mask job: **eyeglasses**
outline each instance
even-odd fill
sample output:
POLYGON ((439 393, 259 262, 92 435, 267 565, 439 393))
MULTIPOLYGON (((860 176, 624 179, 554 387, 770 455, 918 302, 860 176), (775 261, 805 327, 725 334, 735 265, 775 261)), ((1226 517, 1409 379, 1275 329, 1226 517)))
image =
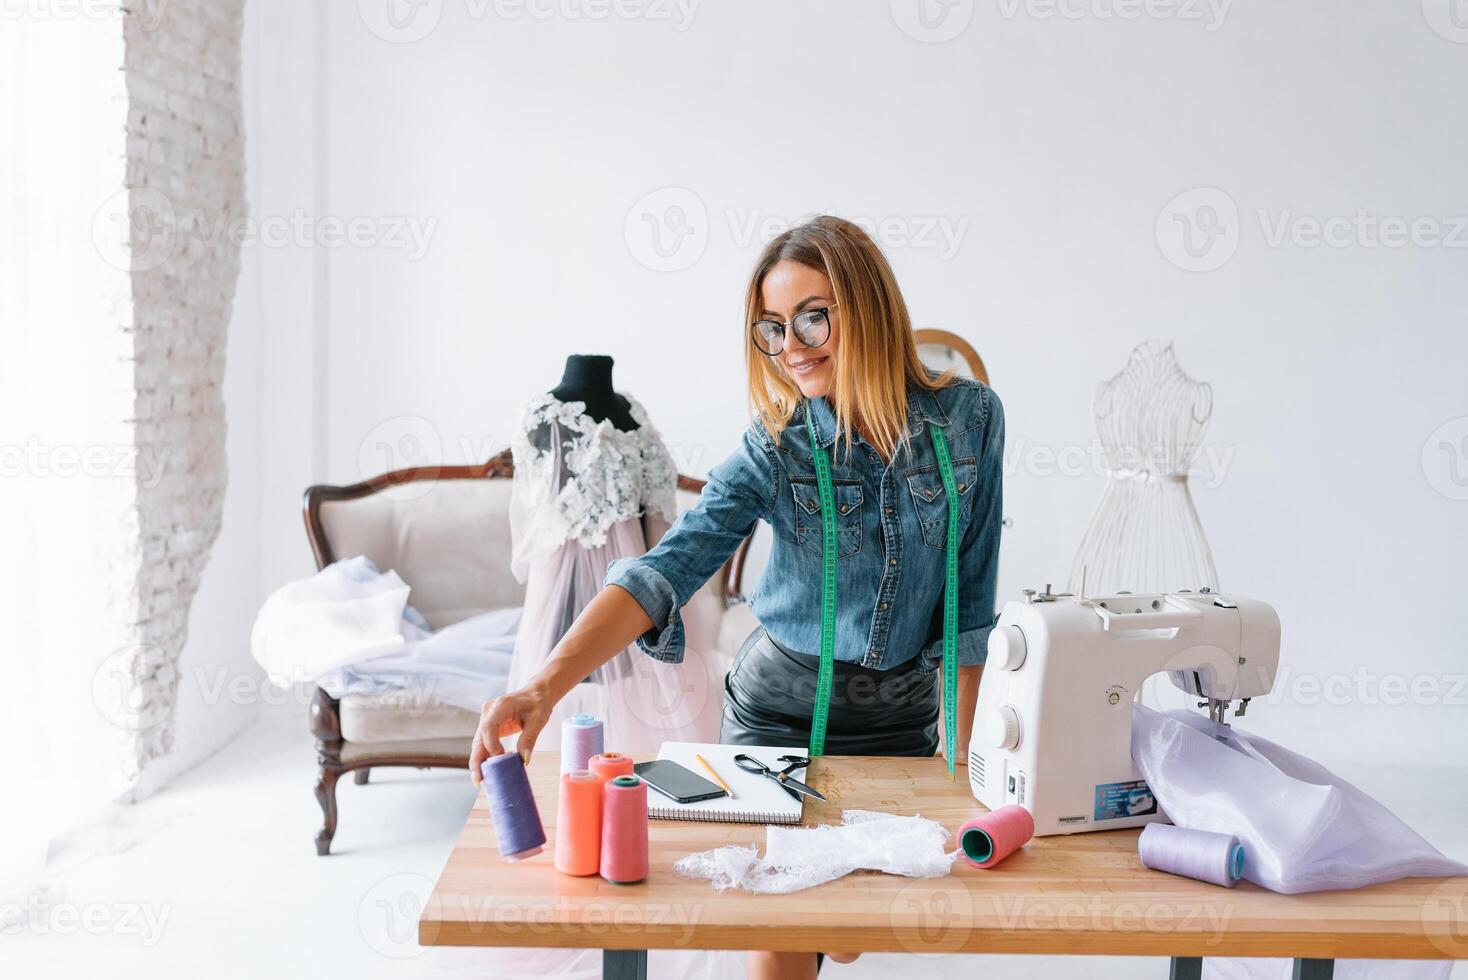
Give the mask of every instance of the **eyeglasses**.
POLYGON ((827 342, 830 336, 830 322, 829 311, 838 304, 803 311, 787 322, 760 319, 752 325, 752 334, 755 345, 762 353, 773 357, 783 352, 786 326, 793 329, 795 335, 805 347, 819 348, 827 342))

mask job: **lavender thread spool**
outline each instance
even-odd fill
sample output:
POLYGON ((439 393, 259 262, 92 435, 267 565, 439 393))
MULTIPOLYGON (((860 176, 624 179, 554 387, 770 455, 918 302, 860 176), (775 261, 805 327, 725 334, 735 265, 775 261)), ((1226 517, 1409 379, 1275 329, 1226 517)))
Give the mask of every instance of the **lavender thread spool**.
POLYGON ((518 861, 539 854, 547 840, 521 755, 512 752, 489 758, 480 766, 483 783, 493 821, 500 853, 510 861, 518 861))
POLYGON ((564 774, 571 771, 588 769, 591 757, 604 753, 604 730, 602 722, 587 713, 578 713, 564 720, 562 727, 560 772, 564 774))
POLYGON ((1145 867, 1216 884, 1225 887, 1232 887, 1242 876, 1245 859, 1244 848, 1236 836, 1154 823, 1146 826, 1139 838, 1138 848, 1141 861, 1145 867))

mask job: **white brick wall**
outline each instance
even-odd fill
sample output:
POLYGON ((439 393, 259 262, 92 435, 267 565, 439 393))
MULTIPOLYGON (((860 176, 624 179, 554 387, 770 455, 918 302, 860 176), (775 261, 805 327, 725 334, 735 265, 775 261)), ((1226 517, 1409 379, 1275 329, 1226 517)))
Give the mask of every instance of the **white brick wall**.
POLYGON ((176 0, 151 16, 129 16, 124 24, 125 74, 129 104, 126 143, 126 180, 132 196, 133 303, 125 328, 131 335, 135 393, 133 425, 137 449, 164 461, 157 472, 139 468, 131 559, 136 560, 133 593, 135 655, 129 658, 131 702, 145 723, 136 730, 134 760, 138 771, 171 748, 178 659, 186 640, 189 608, 219 529, 226 480, 225 419, 222 391, 226 337, 239 267, 239 246, 230 231, 244 216, 240 43, 243 0, 176 0))

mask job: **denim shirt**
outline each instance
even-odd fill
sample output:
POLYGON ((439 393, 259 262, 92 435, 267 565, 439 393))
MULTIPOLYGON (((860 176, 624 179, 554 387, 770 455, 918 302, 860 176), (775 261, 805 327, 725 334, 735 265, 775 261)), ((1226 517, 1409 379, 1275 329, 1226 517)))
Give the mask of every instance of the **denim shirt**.
MULTIPOLYGON (((850 455, 838 449, 831 472, 838 527, 838 595, 834 658, 886 670, 922 656, 918 669, 929 672, 940 665, 948 503, 928 425, 940 426, 947 438, 959 498, 959 598, 957 660, 960 666, 982 664, 995 615, 996 573, 1001 530, 1003 409, 994 391, 981 382, 960 378, 937 392, 908 389, 908 437, 885 465, 877 451, 856 434, 850 455)), ((675 664, 683 659, 684 631, 679 610, 734 552, 761 519, 774 529, 771 555, 751 600, 753 611, 772 638, 788 648, 812 654, 819 653, 822 588, 822 514, 807 427, 814 423, 818 446, 829 453, 837 435, 833 410, 823 398, 800 405, 776 442, 758 421, 747 429, 738 450, 711 471, 697 506, 683 513, 657 545, 641 557, 613 562, 604 581, 627 589, 656 625, 636 642, 653 658, 675 664)))

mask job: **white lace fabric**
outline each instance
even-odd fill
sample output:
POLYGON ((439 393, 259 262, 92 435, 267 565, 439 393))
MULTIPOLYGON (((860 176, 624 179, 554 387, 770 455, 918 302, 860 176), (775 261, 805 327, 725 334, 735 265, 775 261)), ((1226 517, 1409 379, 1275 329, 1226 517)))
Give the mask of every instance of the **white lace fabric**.
POLYGON ((605 545, 609 529, 620 521, 654 512, 670 523, 676 518, 676 470, 667 448, 639 402, 621 392, 639 428, 627 432, 619 429, 608 420, 596 421, 587 416, 583 402, 563 402, 548 394, 538 395, 523 408, 511 443, 514 466, 514 487, 510 515, 514 547, 510 569, 524 583, 534 562, 570 540, 587 548, 605 545))
POLYGON ((675 862, 674 871, 686 877, 708 879, 718 892, 737 887, 756 893, 783 894, 805 890, 863 869, 916 878, 947 876, 958 851, 944 851, 949 834, 936 820, 854 809, 842 811, 843 824, 808 827, 767 826, 766 855, 761 859, 753 846, 731 845, 688 855, 675 862))

